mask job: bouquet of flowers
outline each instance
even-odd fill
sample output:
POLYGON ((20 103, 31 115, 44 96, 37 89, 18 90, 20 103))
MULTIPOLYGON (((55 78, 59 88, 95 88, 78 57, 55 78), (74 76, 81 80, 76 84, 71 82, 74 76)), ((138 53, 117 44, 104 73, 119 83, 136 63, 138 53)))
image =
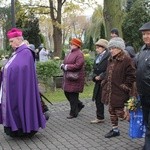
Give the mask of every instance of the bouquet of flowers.
POLYGON ((126 104, 125 105, 129 111, 136 111, 139 107, 140 109, 141 105, 140 100, 135 97, 130 97, 126 104))

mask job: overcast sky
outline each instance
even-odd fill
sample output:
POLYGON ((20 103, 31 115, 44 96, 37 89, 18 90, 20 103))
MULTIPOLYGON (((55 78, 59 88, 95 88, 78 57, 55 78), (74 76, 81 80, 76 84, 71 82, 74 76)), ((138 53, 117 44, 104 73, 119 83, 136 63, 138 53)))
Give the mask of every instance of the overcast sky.
MULTIPOLYGON (((85 10, 84 14, 87 16, 91 16, 92 15, 94 10, 92 9, 94 8, 90 7, 89 8, 85 10)), ((96 0, 98 4, 103 6, 103 0, 96 0)), ((95 7, 96 7, 96 6, 95 5, 95 7)))

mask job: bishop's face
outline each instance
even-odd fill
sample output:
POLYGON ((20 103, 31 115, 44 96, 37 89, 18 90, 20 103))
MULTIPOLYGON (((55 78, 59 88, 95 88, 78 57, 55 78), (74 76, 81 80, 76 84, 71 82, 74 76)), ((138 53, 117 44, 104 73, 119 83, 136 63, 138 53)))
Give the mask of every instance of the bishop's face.
POLYGON ((15 50, 19 45, 19 41, 18 37, 13 38, 9 39, 9 43, 11 47, 15 50))

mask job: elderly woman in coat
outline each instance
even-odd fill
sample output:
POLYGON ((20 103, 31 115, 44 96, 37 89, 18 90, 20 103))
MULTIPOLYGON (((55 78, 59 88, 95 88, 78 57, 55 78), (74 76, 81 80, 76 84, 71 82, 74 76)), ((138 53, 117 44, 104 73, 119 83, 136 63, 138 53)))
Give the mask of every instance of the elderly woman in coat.
POLYGON ((67 56, 66 56, 62 65, 61 64, 61 68, 64 72, 63 79, 63 83, 62 87, 64 91, 64 93, 66 97, 70 104, 70 112, 68 117, 66 118, 69 119, 75 118, 79 115, 78 114, 84 106, 82 102, 79 99, 79 93, 83 92, 84 84, 84 74, 85 76, 84 69, 84 56, 81 50, 80 51, 81 44, 81 40, 77 38, 73 38, 70 42, 71 49, 67 56), (75 74, 77 78, 71 78, 69 75, 73 74, 71 75, 75 74))
POLYGON ((102 102, 107 105, 108 105, 110 116, 110 118, 112 126, 112 130, 105 135, 105 138, 109 138, 117 136, 121 135, 120 134, 118 127, 118 120, 119 118, 124 119, 125 115, 124 108, 124 104, 129 98, 129 94, 133 85, 133 84, 135 81, 135 68, 132 59, 127 55, 126 54, 124 50, 125 49, 125 45, 123 39, 119 37, 114 37, 116 38, 111 39, 108 44, 108 47, 110 50, 111 55, 108 61, 108 64, 105 78, 102 82, 102 102))
POLYGON ((101 101, 101 83, 105 75, 106 70, 107 66, 108 59, 110 55, 110 53, 108 49, 107 50, 108 42, 108 41, 104 39, 100 39, 95 43, 97 55, 94 61, 93 70, 93 81, 95 84, 93 92, 93 95, 92 100, 95 101, 96 109, 96 119, 92 120, 91 123, 103 123, 104 121, 104 105, 101 101))

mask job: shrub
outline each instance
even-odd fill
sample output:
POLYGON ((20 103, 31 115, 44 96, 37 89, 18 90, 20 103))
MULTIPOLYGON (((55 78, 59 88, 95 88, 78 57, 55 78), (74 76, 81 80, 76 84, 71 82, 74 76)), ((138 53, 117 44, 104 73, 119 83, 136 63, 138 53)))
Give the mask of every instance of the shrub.
POLYGON ((0 60, 4 58, 5 57, 6 58, 7 57, 8 58, 11 53, 11 51, 8 51, 0 49, 0 60))
POLYGON ((86 57, 85 60, 85 69, 88 74, 90 74, 92 72, 93 66, 93 59, 90 57, 86 57))
POLYGON ((93 58, 90 58, 92 57, 88 54, 86 54, 84 55, 85 61, 85 69, 87 80, 89 78, 92 72, 93 68, 93 62, 94 62, 93 58))
POLYGON ((47 86, 49 85, 53 76, 58 76, 62 74, 62 72, 60 68, 60 60, 50 60, 46 62, 37 62, 37 65, 36 66, 38 79, 41 81, 47 86))
POLYGON ((93 66, 93 62, 94 62, 92 57, 91 57, 89 53, 90 53, 89 49, 83 49, 82 52, 84 53, 85 65, 86 78, 88 79, 92 71, 93 66))
POLYGON ((85 54, 89 54, 89 49, 84 49, 81 51, 85 54))

